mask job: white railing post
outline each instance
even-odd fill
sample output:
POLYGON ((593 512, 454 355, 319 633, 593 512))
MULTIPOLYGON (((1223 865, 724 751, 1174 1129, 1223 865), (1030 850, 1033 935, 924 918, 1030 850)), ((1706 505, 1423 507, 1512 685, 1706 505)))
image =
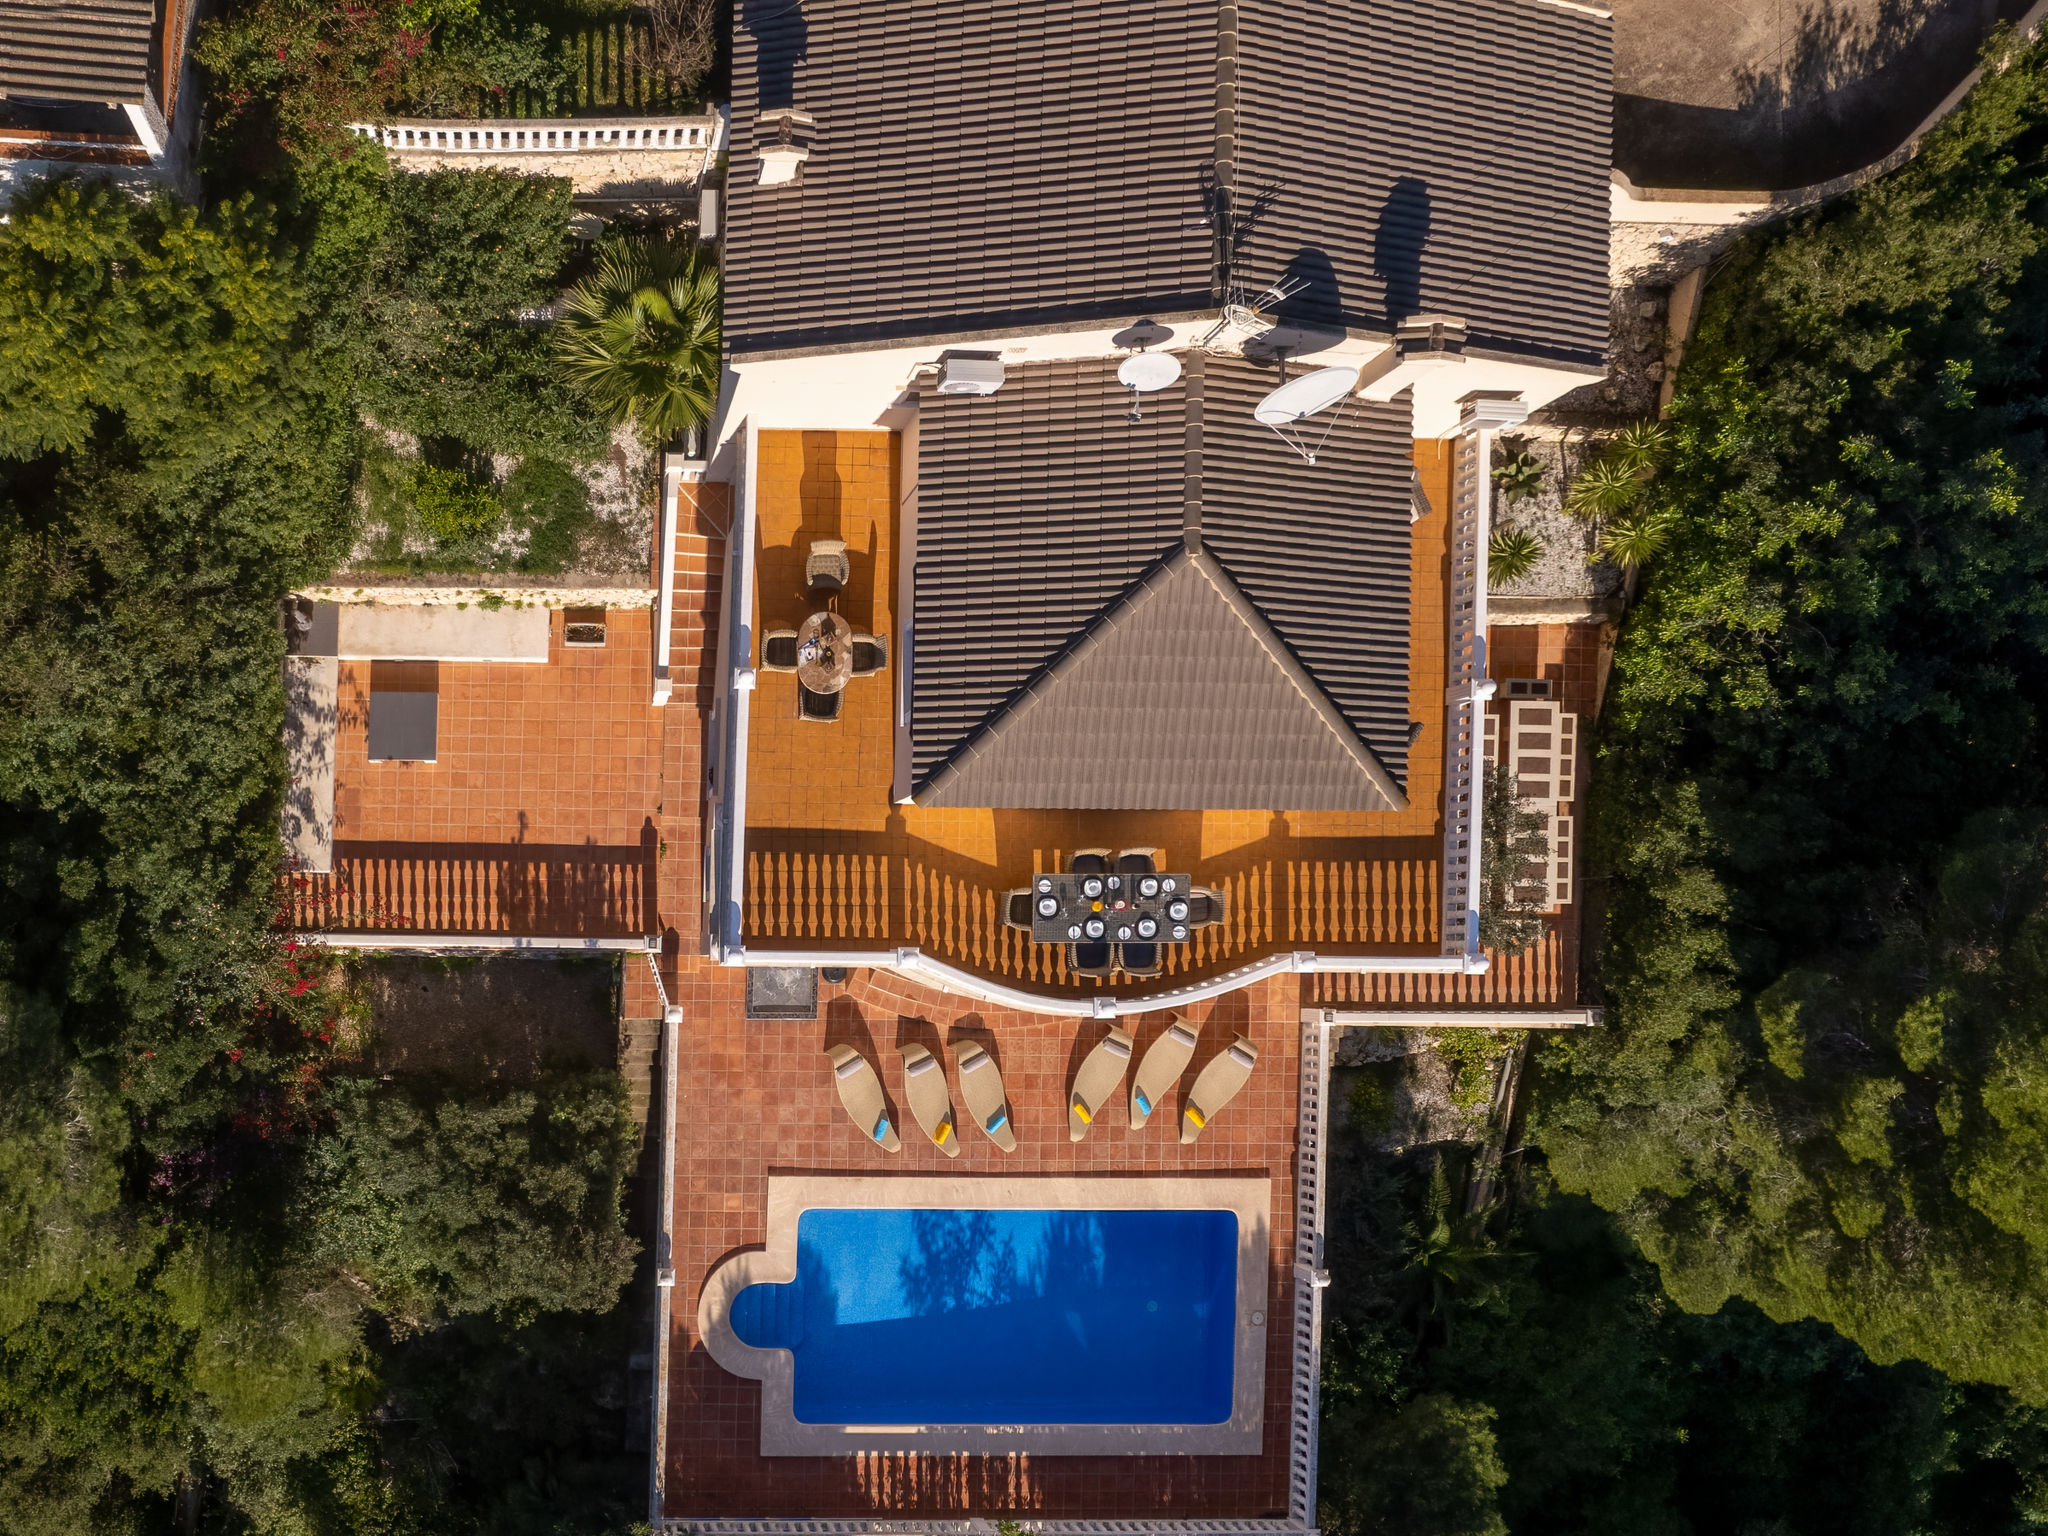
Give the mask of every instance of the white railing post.
POLYGON ((1494 691, 1486 653, 1488 557, 1492 448, 1497 431, 1526 419, 1528 406, 1513 400, 1481 399, 1469 402, 1454 439, 1449 537, 1450 571, 1442 886, 1441 954, 1460 957, 1469 972, 1485 971, 1487 963, 1479 942, 1479 909, 1482 890, 1481 843, 1485 704, 1494 691))

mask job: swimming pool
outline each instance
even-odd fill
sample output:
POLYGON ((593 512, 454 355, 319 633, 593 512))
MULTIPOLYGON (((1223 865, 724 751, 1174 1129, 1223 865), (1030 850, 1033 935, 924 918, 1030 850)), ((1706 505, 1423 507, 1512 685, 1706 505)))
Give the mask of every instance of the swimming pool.
POLYGON ((722 1367, 762 1382, 762 1454, 813 1455, 876 1449, 1035 1451, 1041 1453, 1256 1453, 1262 1445, 1270 1181, 1254 1178, 888 1178, 819 1175, 771 1177, 766 1248, 734 1255, 707 1275, 698 1303, 699 1339, 722 1367))
POLYGON ((802 1423, 1217 1424, 1231 1417, 1236 1318, 1237 1217, 1220 1210, 911 1210, 899 1209, 808 1210, 798 1220, 797 1278, 785 1284, 755 1284, 737 1294, 730 1313, 734 1333, 749 1346, 793 1352, 795 1417, 802 1423))

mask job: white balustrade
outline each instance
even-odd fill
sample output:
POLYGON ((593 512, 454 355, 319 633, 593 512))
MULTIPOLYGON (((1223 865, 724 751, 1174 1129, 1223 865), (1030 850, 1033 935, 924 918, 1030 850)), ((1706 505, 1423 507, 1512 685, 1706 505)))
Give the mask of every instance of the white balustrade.
POLYGON ((401 121, 388 124, 349 124, 348 132, 397 152, 494 155, 550 155, 570 153, 695 152, 708 154, 719 148, 721 118, 710 116, 664 118, 452 121, 401 121))

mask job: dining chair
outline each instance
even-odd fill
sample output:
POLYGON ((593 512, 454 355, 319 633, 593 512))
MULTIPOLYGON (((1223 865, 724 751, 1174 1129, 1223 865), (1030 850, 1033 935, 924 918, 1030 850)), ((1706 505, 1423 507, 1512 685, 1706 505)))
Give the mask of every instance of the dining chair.
POLYGON ((783 629, 766 632, 762 638, 761 657, 761 670, 775 672, 793 672, 797 670, 799 659, 799 636, 796 630, 783 629))
POLYGON ((1143 874, 1156 872, 1156 860, 1160 853, 1158 848, 1134 848, 1120 851, 1117 855, 1114 868, 1116 873, 1123 874, 1128 873, 1143 874))
POLYGON ((805 563, 806 588, 813 594, 834 593, 844 588, 850 578, 850 566, 845 540, 812 540, 805 563))
POLYGON ((1094 977, 1107 978, 1113 970, 1113 946, 1108 941, 1068 944, 1068 968, 1070 973, 1078 977, 1094 977))
POLYGON ((1033 925, 1033 907, 1034 893, 1030 887, 1006 891, 1003 895, 1003 922, 1010 927, 1030 931, 1033 925))
POLYGON ((871 676, 883 670, 887 663, 887 644, 883 638, 871 635, 855 634, 852 643, 852 663, 851 668, 853 676, 871 676))
POLYGON ((1116 947, 1116 969, 1134 977, 1152 977, 1161 974, 1162 966, 1160 947, 1157 943, 1119 943, 1116 947))
POLYGON ((1224 921, 1227 913, 1227 899, 1222 892, 1207 888, 1191 887, 1188 894, 1189 906, 1189 925, 1195 927, 1218 924, 1224 921))
POLYGON ((1111 872, 1110 859, 1110 850, 1105 848, 1078 850, 1069 857, 1067 869, 1070 874, 1106 874, 1111 872))
POLYGON ((798 682, 798 714, 801 719, 825 722, 835 721, 839 717, 844 696, 841 692, 818 693, 798 682))

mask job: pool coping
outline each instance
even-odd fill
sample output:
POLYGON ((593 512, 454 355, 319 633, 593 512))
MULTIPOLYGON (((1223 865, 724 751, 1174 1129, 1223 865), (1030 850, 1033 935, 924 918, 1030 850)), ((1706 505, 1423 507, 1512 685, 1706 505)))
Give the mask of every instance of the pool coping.
POLYGON ((714 1361, 735 1376, 762 1382, 761 1456, 855 1455, 871 1451, 1029 1453, 1044 1455, 1257 1455, 1263 1450, 1267 1317, 1269 1298, 1271 1178, 1198 1174, 1151 1177, 1022 1176, 1000 1174, 939 1176, 771 1175, 768 1181, 767 1244, 726 1258, 704 1280, 697 1308, 697 1334, 714 1361), (796 1232, 803 1211, 836 1208, 1142 1210, 1228 1210, 1238 1217, 1237 1333, 1234 1350, 1233 1411, 1227 1422, 1209 1425, 830 1425, 801 1423, 793 1412, 794 1359, 790 1351, 747 1346, 732 1330, 728 1316, 733 1299, 749 1285, 787 1283, 796 1277, 796 1232))

